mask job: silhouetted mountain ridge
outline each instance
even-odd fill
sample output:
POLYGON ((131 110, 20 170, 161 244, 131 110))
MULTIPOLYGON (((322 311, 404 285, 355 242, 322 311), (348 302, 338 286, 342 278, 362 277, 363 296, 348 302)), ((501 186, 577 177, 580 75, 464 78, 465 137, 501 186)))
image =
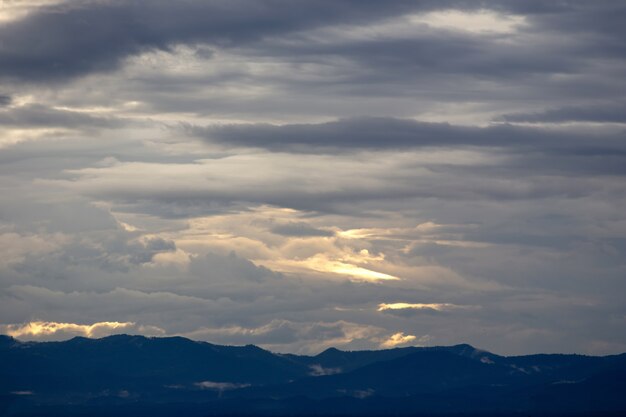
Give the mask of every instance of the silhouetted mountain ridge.
POLYGON ((266 414, 271 415, 305 414, 328 415, 338 414, 353 415, 434 413, 441 416, 459 413, 531 413, 538 415, 557 412, 567 416, 583 410, 588 413, 626 412, 626 354, 601 357, 577 355, 556 355, 500 356, 466 344, 436 347, 412 347, 365 351, 346 351, 330 348, 314 356, 273 353, 253 345, 241 346, 224 346, 177 337, 155 338, 127 335, 116 335, 98 339, 78 337, 62 342, 22 342, 7 336, 0 336, 0 415, 16 415, 57 414, 92 415, 97 413, 123 415, 168 415, 165 410, 184 409, 188 415, 266 414))

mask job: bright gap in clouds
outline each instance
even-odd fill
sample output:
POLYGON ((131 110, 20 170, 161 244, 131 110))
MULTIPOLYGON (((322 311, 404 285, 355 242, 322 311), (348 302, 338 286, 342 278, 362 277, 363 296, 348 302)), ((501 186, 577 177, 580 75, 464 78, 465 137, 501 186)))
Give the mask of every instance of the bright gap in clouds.
POLYGON ((402 331, 394 334, 388 339, 382 342, 380 345, 381 348, 391 348, 395 347, 412 342, 416 340, 416 336, 412 335, 405 335, 402 331))
POLYGON ((356 280, 372 281, 387 280, 399 280, 399 278, 391 275, 378 272, 352 265, 339 262, 332 262, 327 264, 325 269, 322 270, 352 277, 356 280))
POLYGON ((457 10, 441 10, 423 14, 414 15, 409 18, 412 23, 422 23, 434 28, 438 28, 459 31, 489 34, 487 33, 508 34, 516 32, 520 27, 526 23, 524 16, 506 15, 488 10, 482 10, 474 12, 468 12, 457 10))
POLYGON ((132 322, 98 322, 91 324, 84 324, 44 321, 33 321, 28 323, 18 324, 8 324, 0 325, 0 333, 22 340, 48 340, 51 338, 65 339, 77 336, 93 338, 99 338, 115 334, 128 333, 135 333, 149 335, 163 335, 165 331, 155 326, 142 326, 132 322))
POLYGON ((389 303, 391 304, 383 303, 379 304, 378 311, 393 310, 415 309, 416 310, 432 310, 441 311, 454 309, 463 307, 452 304, 446 303, 405 303, 402 302, 398 303, 389 303))
POLYGON ((67 0, 2 0, 0 3, 0 23, 10 22, 24 17, 30 12, 40 7, 41 7, 64 3, 67 0))
POLYGON ((283 272, 291 273, 303 272, 308 270, 328 274, 334 274, 342 278, 346 278, 355 282, 371 282, 396 281, 401 280, 398 277, 368 268, 356 265, 349 262, 358 262, 367 263, 371 260, 384 260, 383 256, 373 257, 365 250, 355 254, 344 253, 343 255, 348 259, 334 259, 327 254, 319 253, 306 259, 301 260, 293 259, 281 259, 265 263, 261 261, 260 264, 271 265, 273 269, 283 272))

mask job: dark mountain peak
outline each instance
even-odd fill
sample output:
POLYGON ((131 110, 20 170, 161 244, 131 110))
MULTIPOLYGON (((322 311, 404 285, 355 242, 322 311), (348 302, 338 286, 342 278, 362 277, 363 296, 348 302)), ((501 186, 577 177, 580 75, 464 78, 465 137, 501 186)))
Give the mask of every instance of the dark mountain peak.
POLYGON ((322 352, 315 356, 316 358, 333 356, 338 355, 345 353, 345 352, 338 349, 334 347, 330 347, 322 352))
POLYGON ((466 343, 461 343, 463 344, 459 344, 451 346, 451 348, 456 349, 477 350, 476 348, 471 345, 466 343))
POLYGON ((484 350, 480 349, 468 344, 460 344, 448 347, 444 347, 443 349, 463 357, 480 360, 485 363, 491 363, 500 356, 484 350))
POLYGON ((210 347, 216 346, 209 343, 200 341, 196 341, 180 336, 172 336, 170 337, 154 337, 144 338, 146 342, 155 342, 164 344, 179 345, 185 344, 186 345, 196 345, 201 344, 210 347))
POLYGON ((16 344, 20 343, 19 341, 10 336, 4 335, 0 335, 0 347, 11 347, 15 345, 16 344))
POLYGON ((213 415, 258 415, 259 410, 277 410, 276 415, 305 415, 313 410, 321 416, 337 415, 337 406, 343 404, 353 415, 390 415, 389 410, 398 415, 426 415, 428 411, 525 410, 553 410, 558 406, 564 410, 593 409, 597 403, 609 410, 626 411, 626 403, 623 397, 626 368, 626 355, 591 357, 571 355, 535 355, 515 357, 498 356, 466 344, 434 347, 412 347, 381 350, 346 351, 330 347, 316 356, 283 355, 270 352, 254 345, 236 346, 214 345, 181 337, 149 337, 121 334, 97 339, 78 337, 62 342, 20 342, 9 336, 0 336, 0 412, 4 393, 19 393, 20 407, 31 407, 23 417, 38 415, 91 415, 87 413, 37 413, 42 401, 68 408, 68 398, 75 400, 78 408, 96 406, 99 415, 136 415, 135 403, 140 396, 152 412, 138 414, 160 416, 172 415, 182 405, 198 408, 198 412, 184 415, 208 415, 205 410, 214 409, 213 415), (117 412, 129 406, 127 414, 117 412))
POLYGON ((281 355, 277 355, 264 349, 252 344, 249 344, 244 346, 220 346, 216 345, 216 349, 221 352, 225 354, 231 353, 239 357, 253 358, 272 357, 278 357, 281 355))
POLYGON ((95 340, 89 338, 80 336, 76 336, 71 339, 67 340, 66 344, 67 343, 72 345, 73 344, 81 344, 93 342, 95 340))
POLYGON ((446 350, 457 354, 463 356, 467 356, 471 357, 476 355, 482 353, 482 351, 468 344, 459 344, 448 347, 444 348, 446 350))
POLYGON ((251 351, 261 351, 265 352, 265 350, 255 345, 251 344, 248 344, 242 347, 245 349, 251 351))

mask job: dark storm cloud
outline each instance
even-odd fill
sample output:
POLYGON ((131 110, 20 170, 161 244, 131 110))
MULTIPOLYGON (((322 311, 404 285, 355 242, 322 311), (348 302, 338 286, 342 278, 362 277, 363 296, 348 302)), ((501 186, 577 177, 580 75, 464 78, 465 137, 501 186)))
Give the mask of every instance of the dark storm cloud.
MULTIPOLYGON (((585 36, 591 34, 601 35, 604 41, 617 41, 626 34, 626 28, 623 23, 626 16, 626 3, 609 0, 603 0, 591 2, 583 0, 572 0, 574 1, 552 2, 539 1, 534 4, 543 3, 549 7, 543 10, 536 9, 533 13, 532 8, 524 8, 524 2, 507 2, 508 10, 517 10, 523 14, 531 13, 536 28, 547 31, 565 31, 585 36), (552 10, 547 3, 556 3, 552 10)), ((606 42, 600 46, 600 51, 624 51, 623 43, 615 42, 606 42)))
POLYGON ((462 126, 445 123, 432 123, 403 119, 375 117, 346 119, 318 124, 301 124, 279 125, 260 124, 228 125, 204 127, 183 125, 183 129, 192 134, 208 140, 232 146, 255 147, 281 151, 310 152, 365 149, 389 149, 427 147, 452 147, 457 146, 519 148, 539 148, 546 151, 557 150, 567 152, 605 149, 609 152, 626 150, 626 142, 620 140, 621 135, 553 131, 542 129, 501 124, 484 127, 462 126))
POLYGON ((0 94, 0 107, 6 106, 10 105, 12 101, 12 97, 10 95, 0 94))
MULTIPOLYGON (((494 130, 490 130, 473 127, 461 127, 443 123, 428 123, 392 118, 372 117, 364 118, 345 119, 319 124, 298 124, 280 125, 260 124, 230 125, 202 127, 183 125, 184 129, 191 134, 226 145, 255 147, 273 150, 286 150, 306 152, 317 152, 325 148, 331 152, 343 149, 382 149, 405 148, 425 146, 478 145, 495 146, 500 136, 500 143, 504 143, 501 135, 494 135, 494 130), (480 135, 483 130, 486 134, 480 135)), ((502 133, 513 128, 504 127, 502 133)))
POLYGON ((554 44, 532 44, 501 42, 500 36, 490 35, 468 36, 464 33, 430 29, 409 37, 389 38, 381 37, 363 40, 339 40, 332 42, 316 42, 310 39, 291 39, 286 45, 270 41, 244 50, 247 55, 260 55, 277 57, 291 62, 334 62, 331 60, 351 61, 355 66, 356 73, 345 78, 353 82, 388 82, 405 83, 448 76, 479 77, 483 79, 495 79, 515 77, 528 77, 537 73, 569 73, 574 72, 585 63, 576 54, 577 48, 568 45, 554 44), (538 47, 542 53, 538 54, 538 47))
MULTIPOLYGON (((387 34, 383 31, 375 36, 341 36, 316 38, 304 34, 286 39, 269 39, 250 46, 243 44, 241 50, 244 55, 257 57, 270 57, 296 65, 305 63, 318 64, 338 69, 335 74, 331 72, 325 77, 299 82, 300 92, 326 87, 328 92, 338 91, 342 94, 367 95, 377 97, 420 94, 446 101, 460 98, 482 101, 487 97, 509 96, 521 85, 525 86, 514 93, 525 98, 532 96, 552 100, 556 94, 564 96, 584 95, 599 98, 620 97, 626 91, 618 81, 626 75, 624 38, 626 34, 622 27, 612 23, 607 26, 600 24, 606 18, 609 22, 625 21, 626 9, 613 3, 562 2, 560 7, 518 7, 519 2, 475 2, 474 6, 480 5, 507 13, 524 13, 524 23, 516 26, 510 33, 469 32, 424 26, 411 33, 387 34), (487 82, 507 83, 499 85, 505 92, 501 93, 487 82)), ((471 8, 466 4, 456 4, 462 8, 471 8)))
MULTIPOLYGON (((16 79, 39 81, 69 78, 90 73, 116 69, 126 57, 155 49, 166 50, 177 44, 211 44, 221 47, 234 47, 259 42, 268 37, 283 37, 290 33, 336 24, 360 24, 413 12, 453 8, 475 10, 489 8, 508 13, 524 13, 530 18, 530 31, 540 28, 547 31, 570 31, 581 28, 589 32, 582 43, 587 50, 599 55, 624 55, 622 24, 625 7, 607 3, 562 2, 557 6, 550 6, 542 2, 521 5, 517 2, 473 1, 415 2, 399 0, 383 2, 354 0, 294 2, 279 0, 248 1, 244 0, 208 2, 189 0, 176 2, 139 0, 123 1, 77 1, 39 8, 22 19, 5 24, 0 30, 0 76, 16 79), (592 36, 602 36, 599 46, 592 36)), ((558 60, 551 54, 537 54, 536 45, 530 47, 499 45, 486 39, 473 40, 448 33, 449 39, 426 36, 413 42, 405 41, 389 45, 388 41, 363 45, 341 45, 333 50, 323 50, 313 45, 295 45, 297 54, 324 53, 351 56, 360 61, 366 61, 368 54, 374 63, 397 61, 410 64, 410 69, 423 68, 452 70, 465 58, 463 69, 491 73, 556 70, 563 70, 567 65, 567 58, 576 58, 575 53, 567 57, 562 52, 558 60), (528 59, 534 51, 534 59, 528 59)), ((280 53, 281 46, 270 47, 260 49, 270 56, 280 53)), ((283 48, 283 53, 294 52, 283 48)))
POLYGON ((513 114, 503 116, 502 119, 509 122, 551 123, 576 122, 617 123, 626 123, 626 104, 622 103, 612 103, 610 104, 602 103, 597 105, 575 106, 570 106, 548 110, 541 112, 513 114))
POLYGON ((43 81, 54 79, 65 79, 93 72, 112 70, 119 66, 123 58, 152 49, 166 49, 178 43, 211 43, 226 46, 256 41, 265 36, 281 34, 322 25, 345 22, 358 23, 400 14, 416 6, 412 2, 400 0, 391 2, 363 1, 337 1, 293 2, 280 0, 248 1, 243 0, 212 2, 195 1, 191 0, 176 2, 153 0, 112 1, 71 2, 39 9, 20 20, 6 24, 0 30, 2 45, 0 49, 0 76, 24 80, 43 81))

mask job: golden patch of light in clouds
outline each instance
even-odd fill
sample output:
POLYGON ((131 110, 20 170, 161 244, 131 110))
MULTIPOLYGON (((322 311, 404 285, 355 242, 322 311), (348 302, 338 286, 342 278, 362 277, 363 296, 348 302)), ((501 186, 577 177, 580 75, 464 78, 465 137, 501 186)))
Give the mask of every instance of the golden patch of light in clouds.
POLYGON ((342 262, 330 261, 321 265, 316 268, 311 268, 323 272, 331 272, 337 274, 349 276, 356 280, 370 281, 389 280, 399 280, 399 278, 391 275, 348 264, 342 262))
POLYGON ((368 263, 374 261, 382 261, 385 257, 381 255, 376 256, 372 255, 366 250, 362 250, 355 254, 346 253, 344 257, 337 259, 332 259, 322 255, 315 256, 303 262, 310 269, 320 272, 328 272, 349 277, 354 280, 359 281, 374 281, 399 280, 399 278, 389 274, 378 272, 368 268, 358 266, 359 263, 368 263))
POLYGON ((418 244, 435 244, 441 246, 449 246, 473 248, 485 248, 492 245, 482 242, 475 242, 465 240, 463 235, 458 233, 449 233, 441 234, 442 229, 448 227, 452 227, 457 229, 472 228, 472 225, 444 225, 429 221, 419 224, 412 228, 365 228, 344 230, 337 232, 337 236, 344 239, 353 240, 365 240, 370 239, 394 241, 407 241, 409 245, 418 244), (441 237, 446 235, 448 238, 441 237))
MULTIPOLYGON (((421 283, 446 281, 465 285, 462 279, 451 271, 436 265, 403 265, 396 254, 410 252, 421 244, 433 244, 451 246, 473 246, 474 242, 464 240, 463 231, 472 225, 443 224, 427 221, 409 227, 339 228, 336 219, 311 218, 305 213, 292 209, 269 206, 259 206, 247 211, 187 219, 185 224, 161 225, 162 231, 151 236, 173 241, 176 245, 176 251, 156 254, 148 266, 163 265, 175 265, 184 269, 195 257, 202 257, 206 253, 225 255, 233 252, 257 265, 280 273, 334 280, 381 283, 412 280, 421 283), (275 226, 295 224, 314 230, 332 232, 326 235, 284 235, 275 232, 275 226)), ((137 234, 154 227, 146 222, 146 218, 133 217, 113 212, 122 229, 137 234)))
POLYGON ((419 224, 412 229, 408 228, 369 228, 351 229, 337 232, 338 236, 347 239, 366 239, 374 237, 378 239, 386 237, 405 236, 413 232, 422 233, 433 232, 443 227, 444 226, 430 221, 419 224))
MULTIPOLYGON (((283 236, 270 232, 273 226, 292 223, 305 224, 313 228, 322 228, 326 230, 338 230, 335 226, 302 220, 303 214, 297 210, 265 206, 261 206, 245 213, 241 213, 189 219, 186 228, 160 234, 162 238, 176 242, 179 253, 168 253, 155 255, 155 263, 183 263, 206 252, 225 254, 233 252, 259 265, 277 272, 291 274, 320 274, 330 279, 338 278, 364 282, 379 282, 401 280, 393 272, 389 272, 390 265, 386 262, 384 253, 368 251, 368 241, 359 242, 360 236, 344 239, 340 235, 322 236, 283 236)), ((118 219, 119 223, 129 224, 131 223, 118 219)), ((377 235, 382 231, 373 229, 377 235)))
POLYGON ((422 310, 432 310, 441 311, 462 308, 464 307, 453 304, 445 303, 408 303, 400 302, 398 303, 381 303, 378 307, 378 311, 395 310, 411 309, 422 310))
POLYGON ((32 321, 32 322, 21 324, 16 324, 0 325, 0 331, 5 334, 18 339, 30 340, 34 339, 45 338, 56 335, 75 336, 80 336, 92 338, 102 337, 113 334, 127 332, 131 331, 141 333, 162 334, 163 330, 153 326, 138 326, 133 322, 98 322, 91 324, 82 324, 44 321, 32 321))
POLYGON ((417 340, 416 336, 412 335, 406 335, 402 332, 398 332, 389 337, 388 339, 380 343, 380 348, 391 348, 411 342, 417 340))
POLYGON ((187 219, 183 222, 178 220, 167 223, 144 216, 130 216, 125 213, 112 212, 121 228, 142 237, 159 238, 175 242, 177 250, 158 253, 146 267, 163 266, 174 266, 184 270, 195 259, 210 253, 226 256, 233 253, 258 265, 282 274, 313 279, 334 280, 394 285, 401 281, 408 285, 448 284, 475 288, 477 284, 466 280, 450 269, 424 261, 418 265, 408 265, 402 262, 406 254, 419 248, 419 244, 445 244, 449 246, 466 246, 474 243, 464 240, 463 230, 474 228, 474 225, 440 224, 430 221, 426 221, 407 227, 340 228, 341 218, 312 218, 305 213, 297 210, 270 206, 258 206, 247 211, 187 219), (293 235, 276 233, 276 226, 295 224, 309 230, 327 232, 321 235, 311 234, 293 235), (145 230, 162 229, 157 233, 145 234, 145 230))
POLYGON ((20 128, 15 127, 7 129, 0 126, 0 149, 6 148, 20 143, 37 141, 45 139, 48 139, 64 135, 71 135, 72 131, 69 129, 59 128, 37 127, 20 128))
MULTIPOLYGON (((346 256, 346 258, 334 259, 326 254, 318 254, 309 258, 301 260, 279 259, 280 260, 259 262, 259 264, 280 272, 293 273, 304 272, 308 270, 323 273, 336 275, 347 278, 353 281, 371 282, 390 281, 401 280, 398 277, 371 269, 356 265, 349 261, 358 261, 357 256, 346 256)), ((367 263, 367 254, 364 254, 362 262, 367 263)))
POLYGON ((151 262, 146 265, 152 267, 159 266, 165 266, 169 265, 176 266, 183 268, 187 267, 192 257, 190 254, 180 249, 177 249, 173 252, 164 252, 158 253, 154 255, 151 262))

